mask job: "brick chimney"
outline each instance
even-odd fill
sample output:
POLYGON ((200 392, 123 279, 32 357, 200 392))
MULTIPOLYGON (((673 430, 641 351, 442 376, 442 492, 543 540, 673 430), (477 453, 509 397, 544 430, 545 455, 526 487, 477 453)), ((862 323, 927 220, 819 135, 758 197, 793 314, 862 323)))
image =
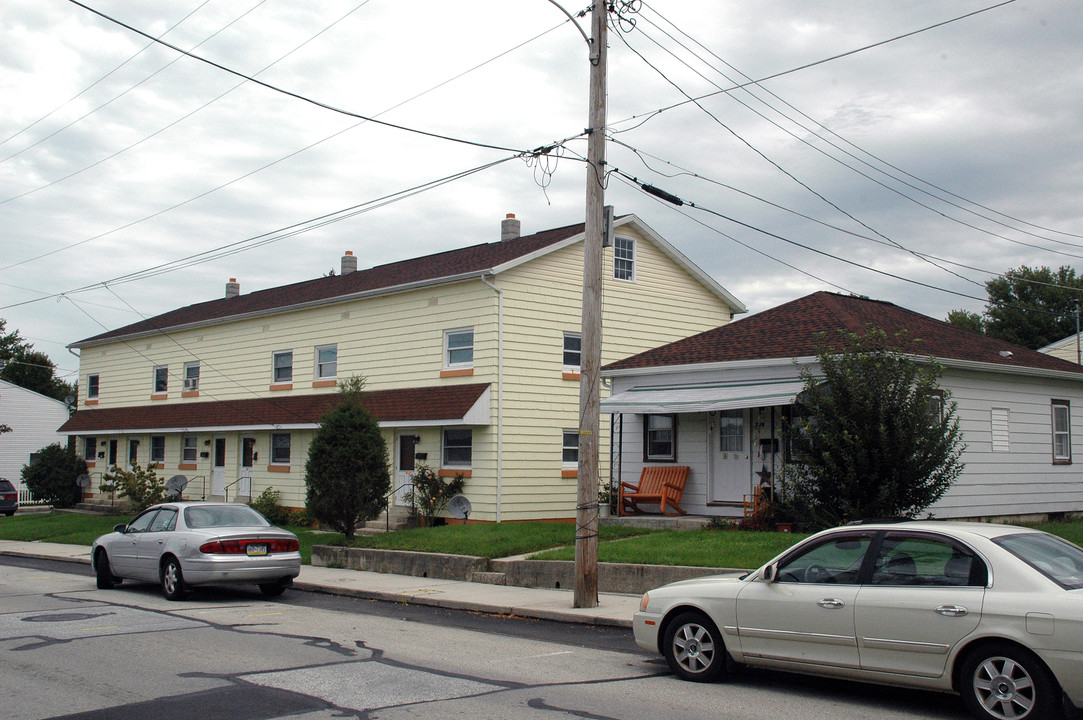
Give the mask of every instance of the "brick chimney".
POLYGON ((358 262, 357 258, 352 251, 345 251, 345 253, 341 259, 341 275, 345 275, 357 271, 358 266, 358 262))
POLYGON ((517 219, 513 213, 508 213, 505 219, 501 221, 501 242, 511 241, 519 238, 521 231, 521 222, 517 219))
POLYGON ((225 297, 228 298, 236 297, 240 295, 240 286, 236 278, 230 278, 225 288, 225 297))

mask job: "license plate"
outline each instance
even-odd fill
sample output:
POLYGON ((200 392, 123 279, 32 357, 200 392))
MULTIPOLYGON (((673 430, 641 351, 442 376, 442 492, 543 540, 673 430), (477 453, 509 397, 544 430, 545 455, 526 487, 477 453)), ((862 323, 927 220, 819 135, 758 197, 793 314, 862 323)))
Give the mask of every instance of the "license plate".
POLYGON ((248 544, 246 549, 248 556, 260 556, 267 555, 268 551, 268 545, 263 543, 259 544, 248 544))

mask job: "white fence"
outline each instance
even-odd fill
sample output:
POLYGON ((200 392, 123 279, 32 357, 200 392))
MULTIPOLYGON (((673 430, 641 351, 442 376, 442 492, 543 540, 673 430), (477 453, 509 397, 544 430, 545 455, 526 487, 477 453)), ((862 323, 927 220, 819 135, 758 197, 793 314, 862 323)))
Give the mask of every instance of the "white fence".
POLYGON ((30 490, 19 484, 18 489, 19 502, 20 506, 41 505, 47 504, 42 500, 38 500, 34 498, 30 490))

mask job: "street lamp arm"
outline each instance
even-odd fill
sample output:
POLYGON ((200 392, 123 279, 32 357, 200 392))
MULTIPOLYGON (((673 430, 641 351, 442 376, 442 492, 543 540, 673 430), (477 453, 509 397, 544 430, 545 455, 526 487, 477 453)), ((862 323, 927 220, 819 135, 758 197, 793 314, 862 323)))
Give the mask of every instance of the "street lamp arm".
POLYGON ((568 17, 575 27, 581 34, 590 49, 593 50, 593 44, 591 40, 579 25, 574 16, 554 0, 547 0, 568 17))

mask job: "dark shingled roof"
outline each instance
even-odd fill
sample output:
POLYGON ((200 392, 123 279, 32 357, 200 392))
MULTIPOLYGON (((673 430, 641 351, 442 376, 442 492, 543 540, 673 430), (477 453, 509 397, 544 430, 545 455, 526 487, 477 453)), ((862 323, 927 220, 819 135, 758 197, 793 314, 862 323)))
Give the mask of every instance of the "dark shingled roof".
POLYGON ((126 326, 79 341, 75 346, 81 346, 115 338, 168 329, 193 324, 224 320, 228 318, 334 299, 360 293, 372 292, 474 273, 480 273, 583 233, 584 223, 544 231, 505 242, 488 243, 383 265, 342 275, 330 276, 187 306, 126 326))
MULTIPOLYGON (((87 434, 103 431, 131 431, 176 428, 189 428, 293 425, 318 423, 322 415, 342 401, 341 393, 324 393, 268 398, 205 402, 157 404, 145 406, 78 410, 58 431, 62 433, 87 434)), ((463 418, 489 386, 486 382, 442 386, 364 392, 362 403, 380 422, 406 422, 451 420, 463 418)))
POLYGON ((670 344, 655 348, 605 366, 606 371, 738 361, 815 356, 818 338, 825 332, 827 340, 837 335, 837 331, 863 332, 870 325, 885 331, 889 336, 906 330, 910 339, 921 340, 907 351, 947 360, 971 361, 1011 367, 1024 367, 1083 373, 1080 366, 1055 357, 983 335, 885 302, 827 292, 817 292, 757 314, 670 344))

